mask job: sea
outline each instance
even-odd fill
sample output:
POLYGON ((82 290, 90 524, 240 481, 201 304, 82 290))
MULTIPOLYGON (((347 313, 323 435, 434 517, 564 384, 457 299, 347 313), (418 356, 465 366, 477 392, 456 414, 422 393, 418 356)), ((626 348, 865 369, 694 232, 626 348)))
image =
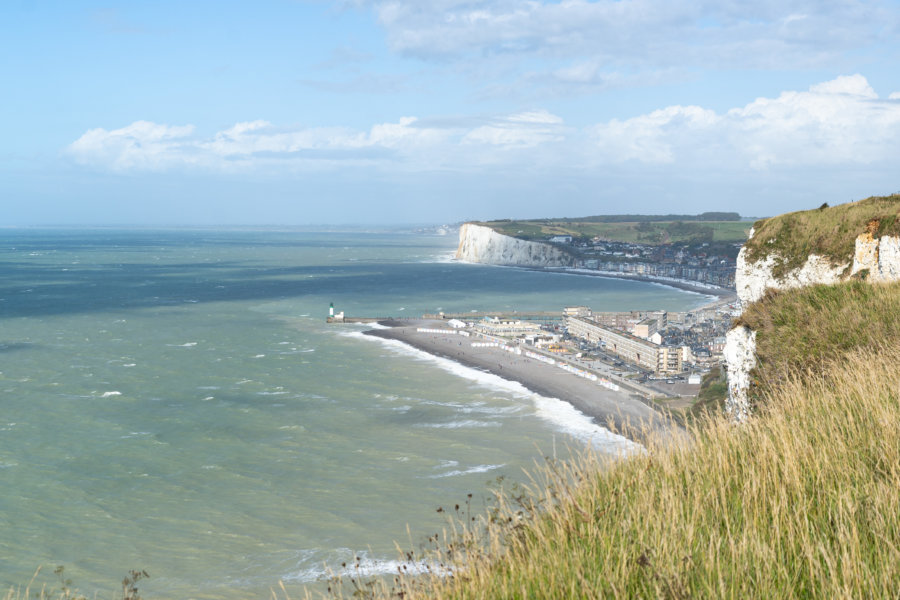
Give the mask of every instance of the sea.
POLYGON ((325 323, 330 304, 351 316, 418 317, 424 313, 496 310, 558 310, 567 305, 588 305, 597 310, 686 309, 706 303, 707 297, 652 283, 453 262, 457 236, 396 230, 166 229, 0 229, 0 594, 25 587, 40 567, 33 586, 59 587, 63 579, 89 597, 114 597, 129 570, 148 572, 139 589, 145 598, 264 598, 283 582, 292 595, 357 561, 366 574, 392 573, 402 563, 399 550, 415 548, 447 524, 438 510, 467 500, 482 504, 498 481, 523 481, 545 456, 573 448, 620 455, 631 443, 598 426, 563 401, 531 394, 519 384, 362 333, 371 325, 325 323))

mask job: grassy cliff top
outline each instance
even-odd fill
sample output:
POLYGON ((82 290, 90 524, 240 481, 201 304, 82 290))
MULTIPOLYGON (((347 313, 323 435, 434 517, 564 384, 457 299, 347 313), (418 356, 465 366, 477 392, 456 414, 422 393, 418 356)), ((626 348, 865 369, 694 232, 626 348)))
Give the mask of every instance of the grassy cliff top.
POLYGON ((735 323, 757 331, 757 365, 753 372, 754 385, 751 394, 758 401, 796 374, 820 374, 837 358, 859 350, 869 351, 900 343, 900 283, 870 284, 856 279, 833 285, 818 285, 779 291, 769 290, 760 300, 749 305, 735 323))
POLYGON ((852 261, 857 236, 868 231, 875 237, 886 235, 900 235, 900 193, 885 197, 871 197, 867 199, 831 207, 824 205, 818 209, 789 213, 758 221, 754 225, 754 236, 744 244, 749 262, 757 262, 772 254, 778 257, 774 271, 775 276, 782 275, 802 266, 811 253, 830 259, 835 266, 852 261))
POLYGON ((900 392, 900 283, 871 285, 857 280, 834 285, 771 293, 743 317, 758 329, 760 361, 772 363, 764 402, 751 420, 737 428, 725 414, 703 416, 689 424, 691 444, 656 444, 651 437, 646 453, 636 453, 609 464, 586 455, 585 464, 550 461, 546 469, 536 473, 531 495, 510 489, 478 525, 463 511, 455 535, 433 536, 435 552, 414 558, 428 560, 442 567, 423 576, 398 577, 380 597, 435 600, 545 598, 895 598, 900 574, 900 461, 900 392))
MULTIPOLYGON (((896 345, 871 353, 851 354, 820 378, 787 382, 772 399, 772 408, 739 428, 722 416, 702 422, 691 430, 693 442, 679 447, 655 447, 611 464, 591 463, 569 465, 550 462, 544 474, 537 473, 532 496, 507 493, 487 517, 484 534, 462 514, 469 535, 433 537, 438 550, 422 558, 442 567, 419 577, 398 576, 379 597, 429 600, 649 598, 683 599, 728 598, 895 598, 900 574, 900 458, 900 394, 895 383, 900 375, 900 349, 896 345)), ((347 597, 355 590, 347 583, 347 597)))
POLYGON ((544 240, 552 236, 570 235, 574 238, 591 239, 596 237, 606 241, 656 245, 669 243, 744 242, 750 229, 750 222, 735 220, 712 221, 699 219, 700 216, 689 219, 674 219, 680 215, 669 215, 661 218, 670 218, 670 220, 657 220, 658 216, 621 215, 622 220, 614 216, 573 219, 506 220, 482 222, 476 224, 489 227, 502 234, 526 240, 544 240))

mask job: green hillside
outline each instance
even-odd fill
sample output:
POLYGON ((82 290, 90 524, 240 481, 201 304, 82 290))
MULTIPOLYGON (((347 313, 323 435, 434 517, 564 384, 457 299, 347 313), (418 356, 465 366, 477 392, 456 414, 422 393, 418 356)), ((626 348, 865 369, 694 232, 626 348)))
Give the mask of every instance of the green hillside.
POLYGON ((592 239, 596 237, 606 241, 636 243, 655 245, 669 243, 739 242, 746 240, 751 223, 741 221, 692 221, 682 220, 660 221, 643 220, 625 221, 595 221, 580 219, 562 219, 558 220, 507 220, 478 223, 487 226, 503 234, 522 239, 535 240, 544 240, 551 236, 568 235, 582 239, 592 239))

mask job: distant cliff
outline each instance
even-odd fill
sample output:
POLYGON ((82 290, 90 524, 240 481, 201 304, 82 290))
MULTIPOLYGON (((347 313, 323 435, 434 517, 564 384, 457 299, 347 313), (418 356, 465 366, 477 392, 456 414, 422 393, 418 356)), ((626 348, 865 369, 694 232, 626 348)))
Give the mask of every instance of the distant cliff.
MULTIPOLYGON (((744 309, 744 315, 726 337, 725 357, 728 371, 729 389, 728 409, 740 419, 750 411, 751 401, 748 394, 761 368, 760 360, 769 361, 764 367, 772 371, 772 364, 784 358, 769 355, 770 349, 760 355, 757 336, 765 328, 764 336, 802 339, 806 331, 775 331, 788 327, 788 321, 796 328, 819 328, 832 325, 817 322, 816 310, 810 309, 807 323, 796 322, 795 314, 764 315, 778 304, 781 310, 805 312, 811 304, 824 302, 810 294, 796 294, 795 305, 788 310, 783 299, 780 303, 770 302, 771 308, 760 308, 761 303, 768 301, 767 290, 795 290, 819 284, 833 285, 845 282, 890 282, 900 280, 900 195, 877 197, 837 206, 787 214, 757 222, 738 257, 735 278, 737 291, 744 309)), ((837 333, 837 339, 854 340, 855 332, 849 331, 844 335, 837 333)), ((839 292, 828 292, 830 298, 848 298, 839 292)), ((784 368, 778 367, 779 377, 785 374, 784 368)), ((820 315, 828 307, 819 306, 820 315)))
POLYGON ((574 265, 574 259, 571 254, 549 243, 528 241, 501 234, 486 226, 474 223, 465 223, 460 227, 459 244, 455 259, 470 262, 497 265, 531 267, 566 267, 574 265))

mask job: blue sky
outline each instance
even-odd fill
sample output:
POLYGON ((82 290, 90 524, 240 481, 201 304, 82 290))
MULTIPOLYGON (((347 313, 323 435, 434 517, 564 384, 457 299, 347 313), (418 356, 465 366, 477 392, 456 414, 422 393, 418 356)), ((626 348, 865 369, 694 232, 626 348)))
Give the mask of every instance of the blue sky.
POLYGON ((117 2, 6 0, 0 9, 0 198, 3 208, 0 225, 77 224, 195 225, 238 224, 368 224, 449 222, 477 219, 734 210, 744 215, 760 216, 900 192, 900 1, 788 0, 755 2, 659 0, 429 0, 117 2))

